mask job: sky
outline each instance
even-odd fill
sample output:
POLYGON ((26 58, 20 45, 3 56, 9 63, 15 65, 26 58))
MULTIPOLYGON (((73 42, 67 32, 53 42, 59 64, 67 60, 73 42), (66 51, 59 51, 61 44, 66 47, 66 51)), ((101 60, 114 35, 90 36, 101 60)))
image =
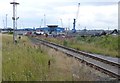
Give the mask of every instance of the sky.
MULTIPOLYGON (((44 27, 46 23, 46 25, 57 25, 60 27, 62 27, 72 29, 73 27, 73 19, 77 17, 76 16, 78 8, 78 3, 80 3, 79 12, 78 17, 76 21, 76 29, 78 30, 82 30, 86 28, 86 29, 90 30, 101 29, 106 30, 111 29, 109 30, 118 29, 118 4, 119 0, 98 0, 100 1, 92 0, 14 0, 16 1, 20 3, 17 7, 17 15, 19 18, 17 22, 18 28, 31 28, 36 27, 34 28, 44 27)), ((13 6, 9 3, 13 1, 13 0, 0 0, 0 28, 4 28, 4 27, 6 23, 6 13, 7 15, 7 27, 11 27, 12 28, 13 24, 12 26, 13 6)))

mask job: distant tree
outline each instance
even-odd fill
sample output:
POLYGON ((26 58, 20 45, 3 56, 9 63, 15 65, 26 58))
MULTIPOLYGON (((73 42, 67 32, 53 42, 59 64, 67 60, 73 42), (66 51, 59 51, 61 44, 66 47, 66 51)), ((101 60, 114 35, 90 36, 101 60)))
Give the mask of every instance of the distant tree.
POLYGON ((6 29, 10 32, 12 32, 14 30, 11 28, 6 29))
POLYGON ((112 33, 118 34, 118 30, 116 29, 115 29, 109 34, 114 34, 112 33))

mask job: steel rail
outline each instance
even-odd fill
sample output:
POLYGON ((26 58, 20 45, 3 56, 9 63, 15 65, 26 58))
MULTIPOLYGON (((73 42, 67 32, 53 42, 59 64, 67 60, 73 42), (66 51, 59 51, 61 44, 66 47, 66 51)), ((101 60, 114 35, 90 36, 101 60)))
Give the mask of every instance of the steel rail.
POLYGON ((81 61, 83 63, 87 63, 85 64, 96 69, 97 70, 98 70, 108 75, 120 80, 120 71, 119 73, 120 64, 112 61, 108 60, 98 57, 92 56, 93 54, 88 53, 81 51, 80 51, 70 48, 60 45, 59 45, 55 43, 40 39, 33 38, 41 42, 41 44, 43 44, 47 46, 58 50, 63 49, 67 50, 65 51, 61 51, 64 52, 66 54, 74 57, 81 61), (109 66, 109 70, 108 68, 105 68, 99 64, 98 63, 101 63, 101 64, 109 66), (117 68, 119 68, 115 70, 117 71, 110 70, 110 68, 114 68, 112 69, 117 68), (82 57, 83 55, 85 59, 83 60, 84 59, 79 56, 81 53, 82 57), (88 59, 89 57, 90 61, 88 59), (99 62, 97 63, 95 62, 99 62), (71 52, 73 53, 70 53, 71 52))
MULTIPOLYGON (((41 41, 69 50, 70 50, 74 52, 81 54, 87 57, 89 57, 99 61, 101 61, 107 64, 109 64, 120 68, 120 64, 119 61, 118 62, 113 62, 114 61, 108 60, 104 58, 101 58, 96 56, 94 56, 94 54, 89 53, 81 51, 61 45, 52 42, 46 41, 46 40, 40 40, 41 41)), ((39 40, 39 39, 38 39, 39 40)))

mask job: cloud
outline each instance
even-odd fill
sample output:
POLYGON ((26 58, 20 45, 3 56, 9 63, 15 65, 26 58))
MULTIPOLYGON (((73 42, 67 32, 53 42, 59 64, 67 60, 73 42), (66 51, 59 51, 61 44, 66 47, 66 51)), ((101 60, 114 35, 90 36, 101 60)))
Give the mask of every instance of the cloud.
POLYGON ((89 25, 87 26, 88 28, 92 26, 97 28, 98 26, 99 30, 101 26, 101 29, 107 29, 109 26, 112 30, 114 28, 118 28, 118 19, 117 21, 118 17, 118 8, 117 4, 113 5, 101 6, 84 6, 80 8, 79 21, 78 21, 82 26, 89 25))
MULTIPOLYGON (((66 27, 70 26, 71 30, 72 29, 73 23, 73 18, 77 17, 76 16, 77 8, 78 6, 76 5, 80 2, 81 3, 80 8, 79 15, 76 26, 77 29, 82 29, 86 26, 89 29, 95 29, 93 28, 100 29, 106 29, 106 27, 110 27, 112 30, 112 27, 118 27, 118 8, 117 4, 118 0, 105 0, 107 1, 102 0, 98 2, 99 1, 94 0, 88 1, 89 0, 82 1, 84 0, 68 0, 70 1, 64 0, 17 0, 20 4, 17 8, 17 14, 20 18, 18 21, 18 28, 22 27, 39 27, 41 23, 41 19, 44 19, 44 13, 46 16, 46 24, 57 24, 61 26, 61 20, 60 20, 61 18, 64 25, 64 27, 66 27)), ((12 18, 11 20, 12 14, 12 5, 10 5, 10 1, 8 0, 3 0, 1 1, 0 2, 0 17, 1 15, 0 21, 1 19, 0 27, 3 27, 3 21, 2 23, 3 18, 5 21, 5 14, 8 14, 8 22, 8 26, 11 26, 12 28, 12 18)))

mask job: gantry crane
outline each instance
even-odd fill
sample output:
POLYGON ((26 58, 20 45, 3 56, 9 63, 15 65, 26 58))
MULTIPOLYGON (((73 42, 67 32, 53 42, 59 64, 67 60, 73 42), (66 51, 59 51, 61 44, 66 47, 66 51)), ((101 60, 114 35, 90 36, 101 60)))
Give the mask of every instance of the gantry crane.
POLYGON ((75 25, 76 27, 76 22, 78 21, 76 21, 78 17, 79 11, 80 3, 78 3, 78 9, 76 14, 76 18, 74 18, 73 25, 73 29, 72 30, 74 34, 76 32, 75 25))

